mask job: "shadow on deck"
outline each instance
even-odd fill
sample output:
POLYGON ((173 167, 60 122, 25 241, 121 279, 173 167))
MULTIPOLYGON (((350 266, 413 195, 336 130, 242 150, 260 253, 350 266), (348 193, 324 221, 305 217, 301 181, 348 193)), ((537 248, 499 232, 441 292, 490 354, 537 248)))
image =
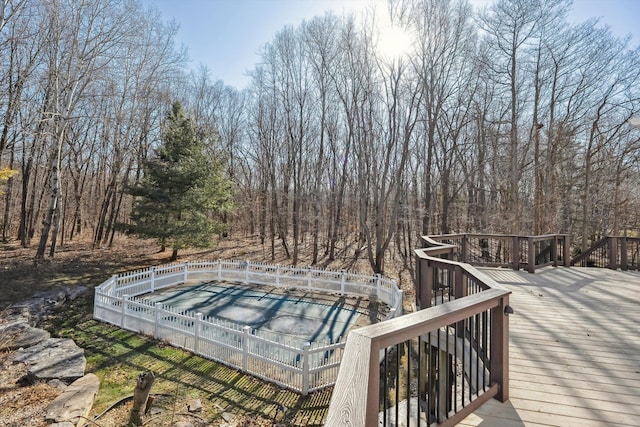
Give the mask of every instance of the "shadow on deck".
POLYGON ((482 268, 481 270, 512 291, 510 304, 516 312, 510 318, 510 400, 504 403, 492 400, 461 422, 462 426, 600 426, 637 426, 640 418, 640 300, 640 272, 629 272, 590 268, 561 268, 547 267, 532 274, 496 268, 482 268))

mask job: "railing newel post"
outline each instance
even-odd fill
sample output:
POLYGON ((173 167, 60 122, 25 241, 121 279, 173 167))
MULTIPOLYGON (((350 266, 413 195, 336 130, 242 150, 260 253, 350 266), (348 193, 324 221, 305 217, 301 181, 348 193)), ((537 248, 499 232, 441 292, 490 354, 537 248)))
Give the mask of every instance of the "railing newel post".
POLYGON ((150 287, 151 288, 149 292, 154 293, 155 289, 155 271, 156 267, 154 266, 151 267, 150 287))
POLYGON ((280 285, 280 278, 281 268, 280 264, 277 264, 276 267, 276 274, 275 283, 278 288, 280 285))
POLYGON ((617 259, 617 238, 611 235, 608 239, 608 269, 616 270, 618 266, 617 259))
POLYGON ((340 295, 344 295, 345 293, 346 275, 344 268, 342 271, 341 269, 341 278, 340 291, 340 295))
POLYGON ((519 236, 515 235, 516 236, 512 236, 512 269, 516 271, 520 270, 520 253, 519 236))
POLYGON ((627 236, 620 237, 620 266, 621 270, 625 271, 628 270, 628 257, 627 238, 627 236))
POLYGON ((491 379, 499 384, 496 399, 502 402, 509 400, 509 320, 505 310, 509 304, 509 296, 505 294, 500 300, 500 304, 491 310, 491 317, 492 321, 490 331, 491 335, 490 352, 491 379))
POLYGON ((244 283, 247 284, 249 283, 249 270, 250 268, 249 261, 245 261, 244 265, 245 269, 245 274, 244 283))
POLYGON ((564 235, 564 244, 563 249, 564 251, 563 256, 564 266, 566 267, 570 267, 571 263, 571 239, 569 235, 564 235))
POLYGON ((421 303, 421 309, 427 308, 432 306, 432 302, 434 295, 434 289, 436 269, 429 260, 423 260, 425 268, 425 285, 426 292, 421 303), (423 307, 422 303, 427 303, 423 307))
POLYGON ((220 282, 221 279, 221 276, 222 262, 219 258, 217 261, 217 278, 220 282))
POLYGON ((311 266, 307 266, 307 274, 306 272, 307 278, 307 288, 310 290, 312 286, 311 280, 312 282, 311 273, 311 266))
POLYGON ((529 236, 527 237, 528 247, 528 260, 527 271, 530 273, 535 273, 535 261, 536 257, 535 250, 535 244, 533 236, 529 236))
POLYGON ((463 263, 467 263, 468 261, 469 247, 469 238, 467 233, 463 234, 462 243, 462 255, 461 260, 463 263))

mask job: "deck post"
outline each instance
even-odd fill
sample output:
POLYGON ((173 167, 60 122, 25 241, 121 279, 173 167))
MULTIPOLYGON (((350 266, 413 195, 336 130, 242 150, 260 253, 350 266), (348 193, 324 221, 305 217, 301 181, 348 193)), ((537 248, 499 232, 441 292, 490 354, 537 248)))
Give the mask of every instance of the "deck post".
POLYGON ((617 263, 617 238, 612 236, 608 238, 608 269, 616 270, 618 266, 617 263))
POLYGON ((528 256, 527 271, 530 273, 535 273, 535 260, 536 256, 535 251, 535 245, 534 240, 532 236, 528 236, 527 238, 528 246, 528 256))
POLYGON ((421 260, 420 266, 421 268, 421 295, 420 308, 423 309, 431 307, 431 302, 433 297, 434 279, 434 269, 429 260, 421 260))
POLYGON ((520 255, 519 251, 520 249, 519 240, 519 236, 515 235, 517 236, 512 236, 512 269, 516 271, 520 270, 520 255))
POLYGON ((550 253, 552 264, 555 267, 559 266, 558 265, 558 249, 559 237, 558 235, 554 235, 552 242, 551 250, 550 253))
POLYGON ((564 235, 563 254, 563 263, 565 267, 570 267, 571 263, 571 239, 569 235, 564 235))
POLYGON ((426 284, 427 272, 427 261, 422 259, 419 255, 416 254, 416 281, 415 285, 416 289, 416 304, 420 310, 426 308, 424 301, 426 294, 426 290, 427 282, 426 284))
POLYGON ((467 263, 468 261, 468 253, 469 251, 468 246, 469 248, 468 239, 469 241, 468 236, 467 234, 463 234, 462 240, 461 251, 462 252, 460 262, 467 263))
POLYGON ((500 304, 491 310, 491 344, 490 348, 491 366, 491 379, 492 383, 497 383, 499 387, 496 397, 499 401, 504 402, 509 399, 509 327, 508 316, 505 312, 505 308, 509 305, 509 296, 507 295, 500 298, 500 304))
POLYGON ((627 248, 627 238, 625 237, 620 237, 620 266, 621 270, 628 270, 627 248))

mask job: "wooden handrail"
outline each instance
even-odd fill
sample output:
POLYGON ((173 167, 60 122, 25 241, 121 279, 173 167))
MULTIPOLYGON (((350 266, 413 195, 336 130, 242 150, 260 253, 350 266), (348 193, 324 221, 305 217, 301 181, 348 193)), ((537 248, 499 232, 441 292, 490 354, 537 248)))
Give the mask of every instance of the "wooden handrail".
POLYGON ((487 311, 491 311, 491 377, 493 384, 483 392, 477 392, 472 402, 456 413, 449 414, 442 425, 449 425, 463 418, 490 398, 495 397, 502 401, 508 400, 508 320, 505 312, 509 302, 510 291, 470 265, 430 255, 448 253, 455 249, 455 245, 446 245, 425 237, 425 243, 434 246, 414 251, 418 260, 448 269, 455 269, 459 274, 476 280, 484 290, 446 303, 408 314, 398 318, 354 330, 349 333, 340 369, 330 404, 326 425, 363 427, 378 425, 380 393, 380 352, 384 349, 419 337, 428 336, 433 332, 487 311))
POLYGON ((587 250, 576 257, 571 259, 570 265, 575 265, 581 262, 588 257, 594 252, 607 244, 609 237, 605 237, 600 240, 594 244, 587 250))
POLYGON ((521 267, 534 274, 536 267, 551 265, 557 266, 561 256, 564 266, 569 266, 568 261, 570 257, 569 236, 565 234, 549 234, 534 236, 523 236, 507 234, 496 234, 467 233, 463 234, 451 234, 432 236, 423 236, 422 239, 426 246, 432 247, 441 240, 448 240, 456 243, 457 260, 475 265, 490 267, 509 267, 518 271, 521 267), (549 250, 550 260, 545 263, 538 263, 540 256, 533 251, 534 244, 544 241, 552 241, 549 250), (494 244, 493 249, 497 249, 494 243, 498 242, 497 252, 493 253, 490 247, 491 240, 494 244), (526 253, 526 261, 523 265, 520 261, 520 257, 526 253), (564 245, 562 254, 557 250, 560 243, 564 245), (521 242, 526 244, 524 250, 527 252, 522 253, 521 242), (483 255, 478 255, 478 243, 483 255), (474 247, 476 254, 472 254, 474 247), (497 255, 504 255, 502 258, 497 255), (486 246, 482 246, 483 242, 486 246))

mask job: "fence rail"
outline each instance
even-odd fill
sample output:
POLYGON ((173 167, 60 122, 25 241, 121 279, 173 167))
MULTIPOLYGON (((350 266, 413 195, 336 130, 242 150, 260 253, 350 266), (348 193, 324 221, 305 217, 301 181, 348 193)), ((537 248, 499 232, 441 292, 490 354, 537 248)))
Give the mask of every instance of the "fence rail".
POLYGON ((242 261, 216 260, 164 265, 125 273, 111 277, 95 289, 94 318, 134 332, 149 335, 202 356, 241 370, 252 375, 304 394, 333 385, 337 376, 346 341, 339 339, 334 342, 301 342, 273 333, 254 331, 251 327, 211 317, 205 317, 200 313, 181 310, 145 299, 144 295, 165 288, 196 280, 221 280, 271 286, 376 298, 391 307, 385 320, 402 315, 402 292, 394 282, 379 275, 369 276, 337 271, 282 266, 242 261))

